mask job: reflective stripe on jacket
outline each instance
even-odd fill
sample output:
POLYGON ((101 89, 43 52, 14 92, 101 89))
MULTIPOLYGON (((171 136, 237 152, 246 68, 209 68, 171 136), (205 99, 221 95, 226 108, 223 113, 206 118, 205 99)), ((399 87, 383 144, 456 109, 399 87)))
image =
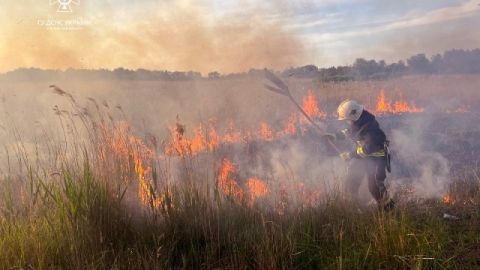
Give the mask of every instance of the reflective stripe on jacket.
POLYGON ((384 157, 386 156, 385 151, 384 149, 379 150, 368 154, 367 155, 360 144, 356 149, 356 154, 361 157, 384 157))

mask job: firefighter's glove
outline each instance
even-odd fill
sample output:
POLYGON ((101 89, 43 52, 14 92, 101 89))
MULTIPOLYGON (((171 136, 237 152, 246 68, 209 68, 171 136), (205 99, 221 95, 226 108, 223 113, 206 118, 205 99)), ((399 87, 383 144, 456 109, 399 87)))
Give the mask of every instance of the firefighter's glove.
POLYGON ((327 140, 335 141, 336 139, 336 135, 332 133, 325 133, 321 135, 323 136, 322 137, 326 139, 327 140))
POLYGON ((348 152, 344 152, 340 154, 340 157, 343 159, 341 160, 347 161, 351 159, 351 154, 348 152))

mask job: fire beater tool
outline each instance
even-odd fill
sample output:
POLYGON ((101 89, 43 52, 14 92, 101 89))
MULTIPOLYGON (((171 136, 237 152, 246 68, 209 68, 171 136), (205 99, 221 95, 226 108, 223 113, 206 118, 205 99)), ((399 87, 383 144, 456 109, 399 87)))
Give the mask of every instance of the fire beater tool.
MULTIPOLYGON (((305 117, 323 136, 325 132, 319 125, 314 122, 311 118, 295 100, 291 94, 287 85, 280 79, 269 70, 265 69, 265 77, 272 83, 277 87, 265 84, 264 85, 267 89, 278 94, 288 97, 290 100, 305 117)), ((338 154, 342 153, 337 146, 333 142, 330 137, 326 136, 328 142, 334 149, 338 154)))

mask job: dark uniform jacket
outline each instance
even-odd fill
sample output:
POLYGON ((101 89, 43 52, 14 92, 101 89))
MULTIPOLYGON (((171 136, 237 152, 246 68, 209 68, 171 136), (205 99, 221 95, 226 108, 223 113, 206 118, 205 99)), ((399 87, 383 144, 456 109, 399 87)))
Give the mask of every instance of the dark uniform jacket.
POLYGON ((357 148, 351 156, 363 157, 374 156, 378 157, 385 156, 384 145, 386 141, 386 137, 385 133, 381 130, 379 124, 376 120, 374 115, 365 110, 364 110, 358 120, 353 122, 348 129, 344 130, 337 134, 337 138, 344 138, 349 137, 357 143, 357 148))

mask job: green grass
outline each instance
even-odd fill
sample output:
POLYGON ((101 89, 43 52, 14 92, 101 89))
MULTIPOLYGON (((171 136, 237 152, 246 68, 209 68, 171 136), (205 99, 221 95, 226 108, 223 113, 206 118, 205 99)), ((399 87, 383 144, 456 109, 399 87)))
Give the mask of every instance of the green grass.
MULTIPOLYGON (((235 202, 222 196, 217 192, 208 192, 192 185, 176 186, 168 195, 172 200, 165 200, 159 210, 142 212, 113 196, 108 182, 95 178, 93 165, 86 161, 79 169, 64 168, 57 180, 39 179, 30 174, 29 185, 33 186, 32 193, 23 199, 4 196, 3 211, 0 223, 0 268, 5 269, 104 269, 108 268, 165 269, 173 268, 288 269, 462 269, 480 267, 480 227, 478 205, 469 210, 463 206, 447 206, 456 211, 464 210, 469 213, 457 221, 442 219, 446 206, 436 200, 401 204, 399 208, 390 213, 379 212, 372 208, 359 208, 338 196, 329 197, 318 207, 291 210, 281 214, 259 205, 249 205, 235 202)), ((8 192, 8 182, 4 182, 2 191, 8 192)))

